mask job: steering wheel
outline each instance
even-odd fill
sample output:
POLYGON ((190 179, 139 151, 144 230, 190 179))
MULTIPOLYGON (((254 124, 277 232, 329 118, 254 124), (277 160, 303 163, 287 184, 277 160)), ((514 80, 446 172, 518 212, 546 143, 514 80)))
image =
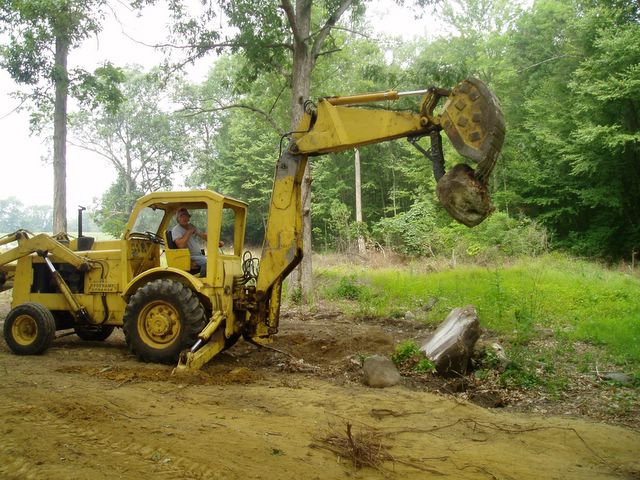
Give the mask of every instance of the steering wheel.
POLYGON ((159 235, 153 232, 149 231, 145 231, 145 233, 149 240, 155 243, 162 245, 164 245, 164 241, 162 237, 159 235))
POLYGON ((162 237, 153 232, 149 231, 143 232, 132 232, 129 234, 129 238, 132 238, 148 240, 152 242, 157 244, 164 245, 164 241, 162 237))

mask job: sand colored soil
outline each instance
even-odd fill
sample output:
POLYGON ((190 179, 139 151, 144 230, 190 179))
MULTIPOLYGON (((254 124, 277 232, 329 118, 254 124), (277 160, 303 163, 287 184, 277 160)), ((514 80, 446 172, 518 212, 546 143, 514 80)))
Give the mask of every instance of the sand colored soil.
MULTIPOLYGON (((456 479, 579 479, 640 478, 640 433, 633 429, 600 423, 584 418, 547 417, 485 408, 450 397, 401 385, 386 389, 371 389, 361 384, 357 352, 390 354, 398 338, 407 338, 403 326, 355 323, 338 315, 322 314, 303 319, 294 313, 284 317, 274 350, 260 349, 241 341, 193 376, 173 376, 169 366, 140 363, 128 353, 120 330, 105 342, 84 342, 74 335, 59 338, 43 356, 17 357, 0 341, 0 478, 5 479, 290 479, 396 478, 401 479, 447 478, 456 479)), ((8 305, 3 297, 0 318, 4 318, 8 305)))

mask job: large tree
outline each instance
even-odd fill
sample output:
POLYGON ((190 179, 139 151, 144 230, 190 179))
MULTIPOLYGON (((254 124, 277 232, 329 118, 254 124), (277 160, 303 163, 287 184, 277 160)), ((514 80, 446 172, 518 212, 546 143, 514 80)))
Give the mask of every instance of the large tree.
POLYGON ((155 70, 146 74, 138 67, 130 67, 124 71, 124 80, 121 89, 125 99, 116 109, 99 107, 83 111, 71 117, 72 144, 96 154, 113 166, 117 174, 117 180, 102 197, 98 220, 108 232, 116 236, 120 234, 135 201, 140 195, 161 189, 169 189, 172 184, 172 177, 191 157, 183 115, 172 113, 171 91, 178 78, 166 85, 155 70))
MULTIPOLYGON (((352 20, 362 17, 367 0, 232 0, 206 1, 206 11, 197 18, 185 19, 186 8, 183 2, 173 2, 176 21, 173 30, 178 38, 192 47, 190 61, 214 51, 219 52, 227 48, 241 52, 249 60, 243 72, 244 82, 235 86, 237 90, 250 84, 260 72, 269 71, 281 73, 286 83, 290 109, 289 128, 295 130, 303 114, 304 103, 310 96, 312 74, 319 58, 341 48, 332 34, 349 12, 352 20), (220 30, 221 20, 213 26, 205 21, 217 15, 216 5, 221 6, 224 18, 234 29, 220 30)), ((309 297, 312 287, 311 254, 311 178, 308 163, 303 180, 302 196, 304 257, 302 263, 290 277, 290 288, 301 290, 303 301, 309 297)), ((417 0, 417 4, 427 4, 430 0, 417 0)))
POLYGON ((80 70, 70 72, 68 68, 68 53, 86 38, 99 31, 102 11, 107 0, 88 0, 80 2, 72 0, 0 0, 0 34, 6 35, 8 42, 0 48, 0 66, 8 71, 14 80, 31 88, 30 98, 41 113, 53 113, 54 220, 53 233, 66 232, 66 166, 67 104, 70 91, 76 93, 81 100, 100 99, 116 103, 120 100, 114 81, 118 78, 117 71, 108 65, 101 68, 93 75, 80 70))
MULTIPOLYGON (((257 8, 253 0, 222 2, 226 13, 232 25, 238 28, 240 32, 237 41, 249 59, 253 61, 254 68, 262 68, 277 69, 282 67, 281 60, 290 65, 290 69, 284 70, 290 86, 290 130, 294 131, 302 118, 304 102, 309 99, 312 73, 319 57, 328 52, 324 49, 330 44, 328 51, 336 46, 330 45, 332 31, 348 10, 359 6, 363 2, 356 0, 329 0, 321 1, 305 0, 268 2, 261 8, 257 8)), ((310 163, 307 163, 302 183, 303 244, 304 254, 302 262, 289 278, 290 291, 299 290, 301 299, 306 302, 310 297, 313 286, 311 254, 312 229, 311 222, 311 180, 310 163)))
POLYGON ((632 257, 632 251, 640 246, 640 173, 638 169, 640 158, 638 130, 640 122, 638 67, 640 63, 640 52, 637 46, 640 39, 640 8, 635 0, 563 2, 548 0, 535 3, 530 11, 521 16, 509 38, 504 58, 512 65, 513 75, 505 80, 505 113, 510 122, 510 145, 506 148, 514 154, 509 170, 503 173, 518 195, 513 204, 544 223, 552 230, 556 244, 582 255, 623 256, 632 257))

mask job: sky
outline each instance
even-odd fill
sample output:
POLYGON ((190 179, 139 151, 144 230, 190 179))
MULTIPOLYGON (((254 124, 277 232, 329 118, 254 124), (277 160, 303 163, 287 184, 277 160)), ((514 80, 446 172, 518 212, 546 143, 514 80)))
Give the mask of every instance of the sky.
MULTIPOLYGON (((29 112, 16 112, 19 101, 9 95, 20 88, 5 71, 0 70, 0 139, 2 146, 1 162, 3 179, 0 198, 15 197, 25 205, 53 205, 53 166, 47 159, 51 157, 52 147, 41 138, 29 134, 29 112)), ((162 41, 166 16, 160 9, 147 9, 141 17, 123 7, 124 2, 112 2, 119 10, 107 15, 101 33, 85 41, 81 47, 71 51, 69 59, 70 68, 80 66, 90 71, 108 60, 118 66, 137 64, 148 69, 161 62, 162 54, 138 42, 152 44, 162 41)), ((104 159, 76 147, 67 145, 67 216, 73 215, 79 205, 90 208, 115 179, 115 171, 104 159)), ((401 37, 407 39, 427 33, 424 21, 414 20, 413 13, 386 0, 374 0, 368 10, 368 16, 373 28, 378 32, 401 37)), ((214 60, 209 56, 193 68, 188 77, 193 81, 201 81, 214 60)))

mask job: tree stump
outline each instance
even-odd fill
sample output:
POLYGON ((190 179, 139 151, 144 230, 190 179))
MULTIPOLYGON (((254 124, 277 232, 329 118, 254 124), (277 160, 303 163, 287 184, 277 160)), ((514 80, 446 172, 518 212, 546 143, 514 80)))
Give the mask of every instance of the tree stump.
POLYGON ((473 353, 475 344, 480 336, 480 326, 476 311, 473 306, 453 309, 444 321, 430 338, 420 349, 435 365, 437 372, 444 376, 456 376, 463 375, 467 372, 473 353))

